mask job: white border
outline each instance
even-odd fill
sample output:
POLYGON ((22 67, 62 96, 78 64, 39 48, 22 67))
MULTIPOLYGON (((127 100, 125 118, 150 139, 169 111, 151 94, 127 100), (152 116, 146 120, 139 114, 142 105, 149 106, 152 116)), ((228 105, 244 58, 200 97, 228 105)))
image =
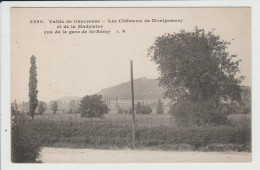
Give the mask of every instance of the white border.
POLYGON ((49 168, 57 170, 62 169, 61 170, 94 168, 97 169, 141 169, 156 169, 160 168, 171 169, 190 169, 197 170, 209 169, 213 170, 217 169, 228 170, 232 169, 241 170, 249 169, 252 170, 260 169, 260 165, 258 162, 260 159, 260 133, 256 131, 260 128, 260 115, 258 103, 260 103, 259 96, 260 98, 260 80, 257 73, 260 73, 260 67, 258 66, 260 63, 260 33, 260 1, 253 0, 249 1, 242 1, 166 1, 127 1, 123 2, 114 1, 106 2, 108 1, 100 2, 101 1, 87 2, 50 2, 52 1, 44 2, 2 2, 0 10, 1 14, 1 79, 1 157, 1 168, 5 170, 30 169, 35 169, 40 170, 49 168), (253 149, 253 159, 252 163, 202 163, 204 164, 196 163, 189 163, 145 164, 14 164, 10 162, 10 113, 10 88, 10 8, 13 7, 231 7, 229 6, 235 7, 248 6, 252 8, 252 80, 253 78, 252 87, 252 108, 253 114, 252 119, 253 129, 252 133, 253 137, 252 139, 253 149))

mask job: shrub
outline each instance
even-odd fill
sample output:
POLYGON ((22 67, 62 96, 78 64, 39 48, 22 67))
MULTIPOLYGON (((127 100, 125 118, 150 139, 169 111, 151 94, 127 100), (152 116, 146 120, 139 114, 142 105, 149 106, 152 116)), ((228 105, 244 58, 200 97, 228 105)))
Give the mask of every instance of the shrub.
POLYGON ((39 104, 37 108, 37 112, 40 116, 41 115, 47 110, 47 104, 44 102, 39 102, 39 104))
POLYGON ((229 114, 250 114, 251 112, 251 106, 250 104, 246 104, 242 101, 240 102, 233 102, 226 105, 225 108, 229 114))
POLYGON ((142 105, 141 114, 148 114, 152 113, 152 109, 150 105, 148 104, 144 104, 142 105))
POLYGON ((58 105, 57 101, 55 101, 51 103, 51 110, 53 111, 53 115, 54 113, 55 115, 58 110, 58 105))
POLYGON ((164 105, 162 101, 160 100, 162 99, 159 99, 157 104, 156 107, 156 113, 159 114, 163 114, 164 112, 164 105))
POLYGON ((217 107, 214 102, 215 101, 206 101, 198 103, 199 102, 195 102, 188 100, 182 100, 172 105, 169 112, 175 117, 176 121, 176 123, 180 126, 198 126, 210 124, 226 124, 227 122, 227 115, 225 110, 223 110, 221 106, 217 107))
POLYGON ((142 110, 142 106, 141 102, 137 102, 136 107, 135 105, 136 114, 140 114, 142 110))
POLYGON ((126 110, 120 107, 119 106, 118 113, 118 114, 122 114, 126 113, 126 110))
POLYGON ((67 113, 69 114, 73 114, 72 108, 70 108, 67 113))
POLYGON ((28 162, 32 163, 37 162, 40 155, 39 154, 40 150, 41 150, 40 146, 41 146, 40 140, 36 137, 36 133, 33 133, 32 128, 33 130, 33 125, 31 121, 29 120, 28 119, 24 113, 21 113, 13 107, 11 107, 12 118, 11 131, 11 152, 12 152, 11 156, 12 162, 19 163, 28 163, 28 162))
MULTIPOLYGON (((145 148, 149 147, 156 148, 166 148, 177 150, 192 150, 221 151, 226 149, 236 151, 240 150, 245 151, 250 151, 251 143, 251 130, 250 121, 244 121, 244 126, 238 125, 242 119, 236 120, 237 123, 230 125, 194 127, 179 127, 175 126, 168 116, 164 119, 164 123, 157 124, 156 122, 152 122, 151 119, 156 117, 157 122, 159 122, 159 118, 167 115, 156 115, 152 116, 146 115, 137 115, 136 137, 136 148, 145 148)), ((39 116, 40 120, 35 119, 33 130, 37 132, 43 146, 62 147, 89 148, 99 148, 103 149, 120 148, 128 148, 132 146, 132 140, 131 123, 132 115, 124 115, 115 114, 113 119, 109 119, 101 120, 97 119, 93 121, 85 119, 57 121, 52 119, 44 120, 39 116), (120 119, 126 117, 127 119, 120 119)))
POLYGON ((129 111, 126 113, 133 114, 133 112, 132 108, 129 108, 129 111))

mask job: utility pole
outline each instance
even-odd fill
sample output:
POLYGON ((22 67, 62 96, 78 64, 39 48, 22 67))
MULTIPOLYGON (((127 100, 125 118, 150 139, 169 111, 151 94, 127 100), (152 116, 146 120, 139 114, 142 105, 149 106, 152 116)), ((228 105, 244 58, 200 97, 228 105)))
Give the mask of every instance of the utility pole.
POLYGON ((131 85, 132 101, 132 115, 133 113, 132 117, 133 115, 132 120, 132 134, 133 144, 133 148, 135 148, 135 119, 134 104, 134 91, 133 76, 133 62, 131 59, 130 64, 131 80, 131 85))

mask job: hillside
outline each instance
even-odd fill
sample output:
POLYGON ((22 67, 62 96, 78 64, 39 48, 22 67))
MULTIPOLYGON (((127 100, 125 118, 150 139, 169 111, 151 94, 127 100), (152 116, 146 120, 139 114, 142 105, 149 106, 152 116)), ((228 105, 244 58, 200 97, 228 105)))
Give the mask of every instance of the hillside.
MULTIPOLYGON (((158 86, 158 81, 154 79, 148 79, 144 77, 143 78, 135 79, 134 82, 134 88, 135 98, 136 100, 149 99, 155 99, 162 98, 162 94, 164 91, 164 89, 163 88, 158 86)), ((130 100, 131 98, 131 90, 130 81, 111 87, 104 89, 103 89, 97 93, 103 95, 104 97, 108 97, 112 99, 116 98, 116 97, 120 100, 130 100)))
POLYGON ((81 100, 81 97, 75 96, 63 96, 65 97, 61 97, 57 99, 56 100, 56 101, 65 103, 69 103, 71 100, 75 100, 76 101, 81 100))

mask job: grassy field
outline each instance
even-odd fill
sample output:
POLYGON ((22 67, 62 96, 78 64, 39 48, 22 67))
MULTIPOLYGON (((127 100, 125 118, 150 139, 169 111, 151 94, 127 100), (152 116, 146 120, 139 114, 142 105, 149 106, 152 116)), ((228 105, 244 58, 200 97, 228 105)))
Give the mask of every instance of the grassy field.
MULTIPOLYGON (((203 127, 188 127, 190 128, 177 127, 172 116, 167 114, 162 115, 136 115, 136 147, 140 149, 144 148, 168 150, 187 150, 210 151, 250 151, 251 137, 251 119, 250 115, 230 115, 230 125, 223 126, 203 127)), ((95 119, 91 120, 87 118, 82 118, 77 114, 58 114, 54 115, 37 115, 32 123, 33 123, 33 130, 40 139, 43 146, 61 147, 84 148, 118 149, 131 148, 132 144, 131 131, 131 115, 111 114, 106 115, 104 119, 95 119)))

